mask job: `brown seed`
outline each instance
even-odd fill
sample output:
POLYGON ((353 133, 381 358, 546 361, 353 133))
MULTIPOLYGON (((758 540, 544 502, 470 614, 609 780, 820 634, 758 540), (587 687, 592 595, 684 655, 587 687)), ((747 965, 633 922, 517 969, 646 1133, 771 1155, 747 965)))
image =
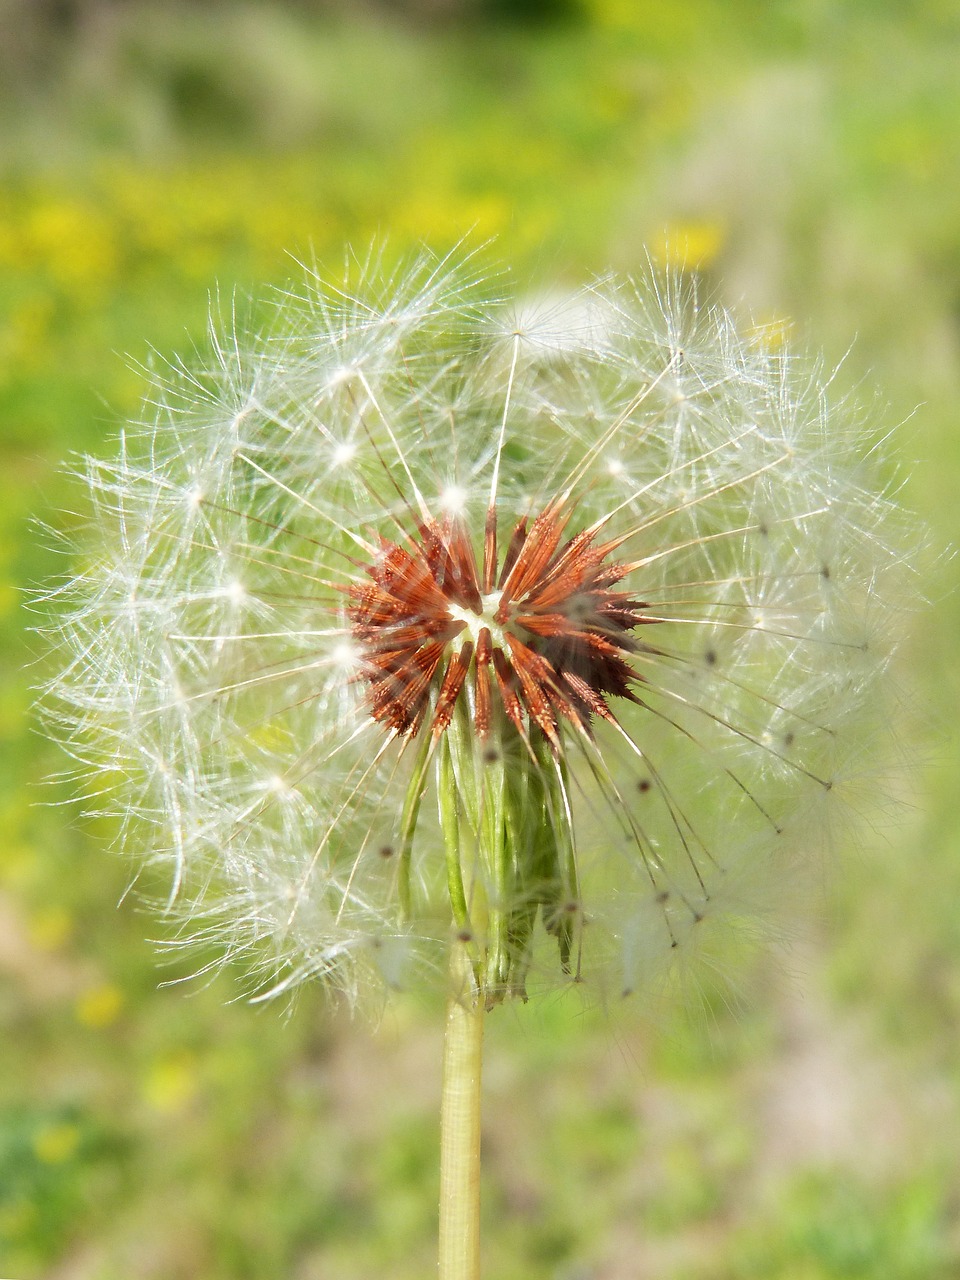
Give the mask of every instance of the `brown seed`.
POLYGON ((398 734, 413 735, 429 716, 430 730, 437 739, 447 730, 465 689, 472 690, 474 727, 482 740, 489 734, 493 716, 493 691, 496 686, 504 713, 523 737, 538 729, 557 755, 561 750, 561 723, 589 733, 593 717, 611 718, 610 696, 633 698, 630 684, 642 680, 631 664, 634 628, 647 621, 642 603, 615 589, 630 567, 609 558, 615 544, 595 545, 595 532, 588 529, 562 541, 572 513, 553 501, 529 524, 523 517, 515 525, 498 575, 495 510, 487 513, 483 533, 483 564, 479 569, 465 523, 453 517, 423 519, 404 545, 381 540, 380 554, 365 570, 371 582, 349 588, 348 617, 363 658, 361 678, 368 684, 367 704, 373 718, 398 734))

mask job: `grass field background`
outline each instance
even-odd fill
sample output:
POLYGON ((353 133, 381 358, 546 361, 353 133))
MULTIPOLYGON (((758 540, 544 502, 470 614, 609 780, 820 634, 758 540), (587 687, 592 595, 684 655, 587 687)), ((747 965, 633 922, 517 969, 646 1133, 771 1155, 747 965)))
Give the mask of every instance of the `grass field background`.
MULTIPOLYGON (((398 1002, 375 1032, 331 1012, 309 991, 292 1013, 247 1007, 229 971, 208 984, 158 985, 189 970, 161 966, 152 943, 163 928, 124 893, 131 869, 102 848, 109 832, 80 820, 74 796, 40 784, 63 763, 30 716, 38 652, 22 590, 62 569, 33 522, 70 526, 76 497, 62 471, 73 450, 107 451, 119 422, 136 413, 153 356, 203 343, 209 301, 284 283, 295 257, 330 262, 384 234, 394 249, 497 238, 491 254, 532 285, 657 262, 699 268, 709 292, 844 365, 840 377, 899 432, 906 502, 924 514, 941 546, 957 539, 960 516, 960 18, 949 1, 600 0, 401 5, 42 3, 0 4, 0 1098, 0 1275, 28 1280, 240 1280, 423 1279, 433 1268, 441 1016, 428 1002, 398 1002)), ((909 690, 899 739, 909 770, 863 789, 864 828, 824 857, 822 896, 801 913, 793 940, 743 964, 734 1001, 718 986, 684 1008, 625 1007, 605 1016, 559 1000, 495 1013, 488 1030, 484 1202, 487 1275, 498 1280, 940 1280, 960 1276, 960 795, 957 783, 960 607, 949 562, 930 577, 931 609, 916 618, 899 680, 909 690)))

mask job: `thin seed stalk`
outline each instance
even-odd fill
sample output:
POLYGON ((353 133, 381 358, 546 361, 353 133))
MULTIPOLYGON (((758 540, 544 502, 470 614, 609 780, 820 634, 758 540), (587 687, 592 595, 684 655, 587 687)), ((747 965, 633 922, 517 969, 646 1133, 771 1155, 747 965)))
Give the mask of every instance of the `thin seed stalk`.
POLYGON ((430 735, 424 734, 417 752, 411 784, 408 789, 401 818, 401 831, 398 873, 398 888, 401 913, 404 920, 411 918, 410 866, 414 836, 426 782, 426 775, 430 759, 430 735))
POLYGON ((465 945, 458 941, 453 944, 451 963, 452 981, 446 1016, 442 1083, 439 1242, 439 1280, 480 1280, 480 1175, 482 1046, 484 1007, 483 994, 477 990, 465 945))
POLYGON ((470 934, 470 916, 463 879, 461 856, 460 827, 462 819, 460 801, 453 769, 449 742, 445 740, 441 743, 438 779, 438 792, 440 803, 440 812, 446 859, 447 881, 454 920, 459 930, 465 934, 470 934))

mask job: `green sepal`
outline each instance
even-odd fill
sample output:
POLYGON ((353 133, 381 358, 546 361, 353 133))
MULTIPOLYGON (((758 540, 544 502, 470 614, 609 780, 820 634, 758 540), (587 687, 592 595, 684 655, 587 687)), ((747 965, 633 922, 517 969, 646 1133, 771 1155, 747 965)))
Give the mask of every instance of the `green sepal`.
POLYGON ((438 783, 453 916, 458 928, 474 937, 463 881, 464 826, 468 827, 474 842, 478 876, 485 892, 485 924, 484 953, 478 967, 488 1008, 508 996, 525 999, 537 916, 541 914, 546 930, 557 939, 561 967, 569 973, 578 912, 578 891, 565 766, 554 757, 549 742, 534 725, 526 739, 500 714, 485 742, 477 740, 469 698, 461 702, 444 737, 438 763, 438 783))

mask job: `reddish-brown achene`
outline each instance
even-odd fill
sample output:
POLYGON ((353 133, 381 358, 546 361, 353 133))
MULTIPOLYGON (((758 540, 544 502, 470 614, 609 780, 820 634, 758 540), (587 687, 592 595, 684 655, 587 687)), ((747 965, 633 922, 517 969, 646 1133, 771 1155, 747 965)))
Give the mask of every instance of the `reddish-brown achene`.
POLYGON ((348 614, 361 655, 361 678, 369 684, 368 703, 372 717, 399 735, 416 735, 430 716, 430 732, 436 739, 447 729, 471 671, 474 679, 473 722, 481 740, 489 734, 496 695, 509 721, 526 740, 531 725, 539 728, 556 756, 560 754, 562 721, 588 734, 592 717, 613 718, 607 702, 611 695, 636 701, 629 684, 642 679, 629 660, 640 646, 631 632, 649 620, 643 603, 615 588, 632 566, 609 558, 620 542, 597 543, 597 529, 587 529, 564 541, 572 512, 558 501, 550 504, 531 522, 522 517, 513 529, 502 563, 498 566, 496 512, 491 508, 485 520, 482 561, 479 566, 464 520, 454 516, 418 520, 417 534, 401 543, 381 539, 381 552, 366 569, 370 582, 350 586, 348 614))

